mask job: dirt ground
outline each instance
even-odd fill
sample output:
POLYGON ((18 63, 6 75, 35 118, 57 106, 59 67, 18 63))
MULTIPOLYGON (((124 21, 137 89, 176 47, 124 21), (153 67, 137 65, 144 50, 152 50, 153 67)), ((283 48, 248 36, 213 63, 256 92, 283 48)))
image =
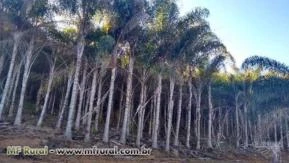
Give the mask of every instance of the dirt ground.
MULTIPOLYGON (((93 163, 97 162, 104 163, 147 163, 145 162, 152 163, 179 163, 177 162, 185 163, 189 162, 194 163, 232 163, 236 162, 241 163, 262 163, 271 162, 271 151, 266 151, 246 150, 240 151, 213 151, 196 154, 196 157, 190 156, 188 157, 181 154, 169 153, 163 152, 163 150, 152 150, 152 154, 148 156, 109 156, 61 156, 50 154, 46 156, 26 156, 22 155, 14 156, 6 156, 6 147, 9 146, 15 145, 19 146, 42 147, 46 145, 50 147, 87 147, 91 146, 92 142, 97 142, 96 145, 106 147, 116 145, 112 143, 106 145, 96 139, 95 139, 90 143, 85 143, 81 140, 65 141, 60 133, 51 128, 42 128, 40 129, 35 127, 29 126, 14 127, 9 125, 0 125, 0 163, 46 163, 50 162, 57 163, 93 163)), ((282 152, 282 162, 289 162, 289 153, 282 152)))

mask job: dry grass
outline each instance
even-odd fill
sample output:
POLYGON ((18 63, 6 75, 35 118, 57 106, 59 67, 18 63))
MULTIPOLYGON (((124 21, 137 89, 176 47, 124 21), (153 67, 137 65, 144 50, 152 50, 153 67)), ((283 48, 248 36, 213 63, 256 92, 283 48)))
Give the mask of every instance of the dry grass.
MULTIPOLYGON (((134 163, 149 163, 153 162, 160 163, 160 162, 167 163, 189 162, 194 163, 230 163, 237 162, 260 163, 270 162, 270 160, 266 159, 259 154, 252 151, 228 151, 224 152, 218 151, 198 153, 202 156, 207 156, 198 158, 200 159, 192 158, 187 158, 183 156, 177 156, 171 153, 167 153, 162 150, 153 150, 152 155, 148 156, 136 156, 138 157, 131 156, 127 157, 91 156, 57 156, 51 154, 47 156, 7 156, 5 153, 7 146, 12 145, 18 145, 22 146, 27 145, 33 147, 42 147, 47 144, 50 147, 83 147, 92 146, 92 144, 82 142, 82 140, 66 141, 62 138, 61 133, 55 131, 51 128, 43 128, 39 129, 34 127, 29 126, 18 128, 9 125, 3 126, 0 125, 0 151, 2 151, 0 155, 0 163, 29 163, 33 162, 38 163, 44 163, 48 162, 59 163, 90 163, 94 162, 113 163, 127 163, 125 162, 134 163), (206 158, 208 159, 201 159, 206 158)), ((102 146, 113 146, 113 143, 105 144, 101 141, 93 142, 93 145, 102 146)), ((289 158, 288 153, 283 153, 282 156, 284 162, 289 162, 289 158)), ((98 138, 94 138, 94 141, 100 139, 98 138)))

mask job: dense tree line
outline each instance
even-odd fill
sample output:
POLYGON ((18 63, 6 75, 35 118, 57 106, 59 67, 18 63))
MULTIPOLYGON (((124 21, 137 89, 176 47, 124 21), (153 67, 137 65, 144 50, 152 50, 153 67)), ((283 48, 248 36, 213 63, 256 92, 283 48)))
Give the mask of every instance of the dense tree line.
POLYGON ((162 148, 169 152, 171 147, 183 147, 191 149, 217 148, 226 143, 239 147, 258 146, 265 142, 280 142, 285 149, 288 145, 288 95, 288 67, 273 60, 256 56, 247 58, 240 69, 235 67, 233 58, 221 41, 211 29, 206 19, 209 14, 208 9, 196 8, 184 16, 179 16, 179 9, 175 1, 169 0, 148 1, 144 0, 99 0, 95 1, 83 0, 58 0, 54 1, 42 0, 0 0, 0 7, 0 80, 0 119, 10 121, 15 125, 30 123, 39 127, 48 126, 64 132, 65 139, 72 140, 76 133, 83 133, 85 142, 100 133, 104 142, 110 142, 111 132, 117 133, 122 144, 134 141, 136 146, 149 143, 154 148, 162 148), (229 66, 231 73, 227 72, 229 66))

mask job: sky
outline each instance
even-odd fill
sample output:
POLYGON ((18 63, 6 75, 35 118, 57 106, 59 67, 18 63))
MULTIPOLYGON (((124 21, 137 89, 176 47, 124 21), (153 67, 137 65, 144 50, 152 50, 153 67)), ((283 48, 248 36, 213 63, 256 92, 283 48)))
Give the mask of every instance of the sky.
POLYGON ((212 29, 219 37, 236 60, 237 66, 241 65, 245 58, 254 55, 265 56, 276 60, 282 63, 289 65, 289 0, 178 0, 178 4, 180 8, 181 15, 183 15, 195 7, 204 7, 210 10, 210 14, 208 20, 212 29))

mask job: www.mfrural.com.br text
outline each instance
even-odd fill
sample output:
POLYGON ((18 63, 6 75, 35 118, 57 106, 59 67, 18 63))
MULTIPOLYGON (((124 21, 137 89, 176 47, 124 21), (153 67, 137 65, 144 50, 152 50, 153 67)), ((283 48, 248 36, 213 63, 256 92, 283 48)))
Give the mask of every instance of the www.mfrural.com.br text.
POLYGON ((140 148, 120 148, 117 146, 112 147, 114 148, 98 148, 97 146, 93 146, 89 148, 59 148, 51 149, 50 150, 48 146, 45 146, 41 148, 35 148, 28 146, 8 146, 6 152, 7 155, 21 155, 19 154, 28 155, 47 155, 51 154, 60 155, 86 155, 90 156, 94 155, 99 156, 121 155, 126 156, 124 155, 131 156, 142 156, 151 155, 152 148, 145 148, 144 146, 140 148))

